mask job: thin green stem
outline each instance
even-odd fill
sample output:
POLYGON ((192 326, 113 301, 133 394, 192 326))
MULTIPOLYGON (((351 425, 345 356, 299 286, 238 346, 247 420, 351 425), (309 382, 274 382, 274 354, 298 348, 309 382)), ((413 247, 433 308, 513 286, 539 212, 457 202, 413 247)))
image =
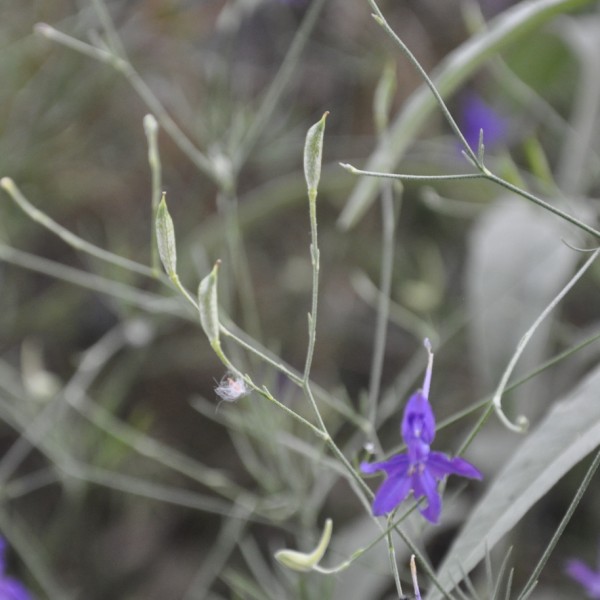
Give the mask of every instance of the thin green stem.
POLYGON ((373 499, 373 493, 348 460, 338 446, 337 446, 328 432, 319 411, 310 386, 305 384, 304 389, 311 403, 315 410, 319 424, 318 427, 314 425, 273 397, 266 387, 259 388, 251 379, 248 375, 244 375, 245 381, 256 391, 281 409, 294 419, 310 429, 316 436, 325 442, 328 447, 336 457, 342 464, 346 470, 369 499, 373 499))
POLYGON ((432 567, 421 552, 407 535, 396 524, 393 529, 401 538, 418 560, 426 574, 428 575, 433 585, 440 591, 444 598, 451 599, 452 597, 449 593, 444 590, 435 573, 432 567))
MULTIPOLYGON (((26 526, 25 522, 20 519, 15 511, 11 511, 8 507, 0 506, 0 530, 3 536, 7 537, 10 545, 16 549, 29 570, 43 592, 43 596, 51 600, 73 600, 76 594, 67 592, 55 579, 53 571, 47 563, 47 556, 42 552, 39 537, 39 532, 30 530, 26 526)), ((2 594, 8 597, 12 585, 7 583, 8 592, 2 594)), ((24 596, 20 591, 19 595, 24 596)))
MULTIPOLYGON (((80 463, 70 458, 59 465, 60 469, 70 477, 136 496, 147 498, 163 503, 167 503, 200 511, 225 516, 231 516, 231 504, 219 499, 182 488, 175 487, 172 483, 168 485, 157 484, 156 481, 151 481, 135 477, 114 471, 80 463)), ((251 519, 255 522, 265 524, 272 524, 272 519, 268 517, 270 510, 257 508, 251 519)), ((240 505, 240 498, 246 499, 246 493, 244 490, 236 499, 236 503, 240 505)), ((252 510, 254 503, 246 508, 252 510)))
POLYGON ((195 165, 202 172, 212 179, 221 187, 226 187, 225 182, 214 166, 180 129, 135 69, 128 58, 115 26, 109 13, 104 0, 93 0, 97 12, 104 28, 111 50, 119 60, 113 64, 123 74, 145 103, 157 117, 163 127, 169 134, 173 140, 195 165))
POLYGON ((151 313, 170 313, 185 318, 185 313, 179 310, 180 303, 173 303, 174 298, 167 298, 150 293, 140 291, 134 287, 71 267, 34 255, 16 249, 0 243, 0 259, 23 268, 65 281, 78 286, 112 296, 130 304, 138 306, 151 313))
MULTIPOLYGON (((462 455, 477 435, 494 410, 491 396, 480 401, 447 419, 440 423, 438 429, 441 429, 465 416, 482 408, 486 407, 486 409, 472 429, 457 451, 457 455, 462 455)), ((547 369, 594 342, 600 338, 600 332, 584 340, 575 346, 564 351, 551 358, 532 371, 506 387, 505 393, 513 390, 547 369)))
MULTIPOLYGON (((406 45, 391 28, 374 0, 368 0, 375 11, 374 18, 392 38, 418 72, 433 95, 439 107, 451 128, 463 146, 465 155, 481 173, 475 174, 451 176, 439 176, 393 175, 376 174, 376 172, 365 171, 361 174, 376 176, 383 176, 406 180, 423 181, 431 181, 440 180, 485 178, 515 193, 560 217, 575 226, 600 239, 600 232, 576 218, 555 207, 538 197, 492 173, 483 163, 483 151, 475 153, 469 145, 432 80, 406 45)), ((349 165, 341 165, 353 172, 360 172, 349 165)))
POLYGON ((381 219, 383 232, 380 283, 377 306, 377 319, 376 323, 373 356, 371 366, 368 399, 368 422, 374 427, 375 425, 384 359, 387 334, 387 327, 390 311, 390 299, 393 267, 396 214, 395 216, 393 194, 391 185, 385 185, 382 190, 381 199, 381 219))
POLYGON ((486 407, 484 411, 475 424, 469 434, 459 447, 456 454, 459 456, 463 454, 481 430, 491 415, 493 411, 493 405, 490 400, 485 402, 486 407))
POLYGON ((54 468, 50 467, 43 467, 43 468, 19 478, 14 478, 2 487, 2 496, 3 500, 8 501, 17 499, 39 491, 44 488, 60 483, 60 476, 54 468))
POLYGON ((37 23, 34 28, 34 31, 47 39, 60 44, 77 52, 103 63, 114 66, 119 59, 113 54, 106 50, 81 41, 58 30, 45 23, 37 23))
POLYGON ((253 120, 234 157, 235 168, 237 172, 245 162, 260 136, 269 122, 277 105, 290 81, 297 72, 297 63, 322 10, 325 0, 315 0, 310 6, 275 77, 271 83, 253 120))
MULTIPOLYGON (((353 552, 352 556, 335 567, 323 567, 319 566, 313 569, 324 574, 336 574, 349 568, 357 560, 377 545, 382 539, 387 538, 393 526, 388 523, 388 527, 383 529, 381 533, 376 537, 366 546, 360 548, 353 552)), ((403 519, 399 519, 400 522, 403 519)))
POLYGON ((487 178, 487 174, 481 173, 451 174, 447 175, 421 175, 405 174, 387 173, 363 170, 359 169, 348 163, 339 163, 342 168, 353 174, 357 175, 406 181, 432 182, 477 179, 483 179, 487 178))
POLYGON ((600 240, 600 232, 587 224, 557 208, 538 197, 514 185, 489 171, 485 166, 481 165, 482 172, 485 174, 485 178, 526 199, 534 203, 548 211, 560 217, 575 226, 590 234, 600 240))
POLYGON ((317 219, 316 212, 316 191, 309 193, 309 202, 311 237, 311 243, 310 247, 312 271, 312 288, 311 311, 309 317, 309 339, 304 371, 303 376, 304 382, 309 379, 314 352, 316 339, 317 316, 319 285, 319 279, 320 261, 318 245, 317 219))
POLYGON ((532 572, 517 600, 523 600, 537 582, 539 576, 567 526, 585 492, 588 488, 600 464, 600 452, 598 452, 587 471, 580 485, 567 510, 544 552, 532 572))
POLYGON ((450 112, 437 88, 427 73, 410 50, 394 31, 388 23, 374 0, 369 0, 370 5, 372 6, 376 13, 373 17, 393 39, 422 78, 431 91, 449 125, 463 146, 466 153, 475 165, 479 162, 477 156, 473 151, 450 112))
POLYGON ((184 133, 131 64, 126 60, 109 51, 85 43, 59 31, 44 23, 36 25, 36 31, 47 38, 113 67, 124 76, 152 113, 156 116, 157 120, 173 141, 196 167, 220 187, 227 188, 227 182, 223 175, 218 173, 211 162, 194 144, 184 133))
POLYGON ((347 163, 339 163, 342 167, 353 174, 372 177, 392 179, 403 181, 435 182, 438 181, 453 181, 477 179, 485 179, 507 189, 516 194, 532 202, 567 221, 575 226, 600 239, 600 231, 597 230, 533 194, 511 183, 489 171, 489 169, 478 160, 476 165, 480 172, 478 173, 460 174, 440 175, 420 175, 387 173, 363 170, 357 168, 347 163))
POLYGON ((312 290, 311 311, 309 315, 309 336, 307 352, 303 377, 303 388, 313 407, 320 429, 331 439, 311 389, 310 382, 310 372, 314 353, 316 338, 317 316, 319 285, 320 255, 318 245, 317 220, 316 207, 317 189, 309 189, 309 212, 311 232, 311 243, 310 248, 312 271, 312 290))
POLYGON ((390 565, 392 572, 399 600, 405 597, 404 596, 397 563, 396 554, 391 533, 389 530, 389 524, 392 517, 388 517, 388 531, 386 532, 386 536, 388 544, 388 550, 390 565))
POLYGON ((374 494, 363 479, 356 471, 328 433, 325 433, 323 437, 333 453, 343 465, 350 475, 358 485, 359 488, 365 493, 366 497, 372 500, 374 496, 374 494))
MULTIPOLYGON (((514 382, 506 386, 504 393, 508 393, 512 391, 556 364, 596 341, 600 339, 600 333, 595 333, 574 346, 568 348, 552 357, 514 382)), ((439 422, 436 431, 441 430, 489 405, 492 399, 492 395, 490 395, 455 413, 451 416, 439 422)), ((459 451, 459 455, 467 449, 464 443, 459 451)))
POLYGON ((121 58, 125 60, 127 59, 126 51, 120 39, 109 13, 108 9, 104 0, 92 0, 96 12, 104 29, 110 51, 121 58))
POLYGON ((502 423, 511 430, 520 433, 524 432, 527 427, 527 420, 524 416, 519 417, 517 425, 510 422, 502 410, 501 400, 509 378, 517 362, 529 341, 541 323, 566 295, 591 266, 600 253, 600 248, 594 252, 560 292, 541 313, 519 342, 516 350, 502 376, 496 391, 492 399, 492 403, 495 410, 502 423))
POLYGON ((264 385, 261 389, 245 374, 244 378, 247 383, 258 393, 271 402, 301 424, 309 429, 319 438, 325 441, 329 438, 328 434, 294 411, 289 408, 274 397, 264 385))
POLYGON ((170 279, 176 288, 182 295, 194 308, 197 312, 199 310, 199 306, 197 301, 183 285, 180 280, 178 275, 174 272, 170 278, 170 279))
POLYGON ((149 114, 144 117, 143 123, 148 145, 148 161, 151 172, 151 208, 152 212, 151 229, 151 262, 153 271, 157 277, 161 272, 161 268, 158 251, 157 236, 155 224, 162 191, 162 173, 160 155, 158 145, 158 123, 153 115, 149 114))
POLYGON ((240 224, 238 209, 238 199, 232 188, 228 193, 222 192, 217 195, 217 206, 224 223, 226 244, 232 270, 232 279, 235 283, 234 291, 238 297, 245 329, 255 337, 260 337, 260 316, 256 300, 247 253, 244 247, 244 241, 240 224))
MULTIPOLYGON (((257 340, 253 339, 244 332, 235 333, 232 328, 237 328, 232 322, 227 325, 220 324, 220 332, 224 335, 230 338, 242 347, 279 371, 287 377, 295 384, 302 388, 303 386, 303 380, 302 375, 278 357, 274 357, 267 349, 263 348, 257 340), (243 335, 248 337, 248 340, 244 339, 243 335)), ((353 411, 351 407, 330 394, 326 390, 315 385, 311 380, 311 389, 313 389, 316 397, 320 399, 326 404, 343 416, 350 422, 357 426, 362 432, 367 432, 369 428, 367 421, 353 411)))
POLYGON ((196 600, 205 598, 206 590, 210 589, 214 581, 222 571, 225 565, 230 561, 232 553, 235 551, 247 528, 249 513, 246 507, 236 503, 232 508, 232 515, 225 520, 215 541, 211 546, 211 552, 198 570, 183 596, 181 600, 196 600))
POLYGON ((294 372, 280 360, 273 358, 252 344, 237 335, 232 331, 221 323, 220 324, 220 332, 224 335, 230 338, 243 348, 254 354, 266 363, 272 366, 285 375, 294 383, 299 386, 302 386, 302 377, 298 374, 294 372))
POLYGON ((184 133, 131 64, 120 62, 117 67, 149 109, 156 117, 160 124, 179 148, 198 169, 220 187, 226 185, 214 168, 209 160, 184 133))
POLYGON ((330 449, 342 463, 351 476, 368 497, 372 498, 371 490, 357 473, 329 434, 313 394, 310 381, 310 371, 315 348, 319 283, 320 255, 318 245, 316 202, 317 192, 316 188, 310 188, 309 193, 309 213, 311 229, 311 244, 310 248, 312 268, 312 293, 311 312, 309 316, 309 339, 305 367, 303 375, 303 389, 314 410, 322 436, 330 449))
POLYGON ((31 204, 20 191, 12 179, 4 176, 0 181, 0 185, 23 212, 33 220, 59 237, 71 247, 109 263, 147 277, 156 278, 153 270, 145 265, 122 257, 98 247, 77 236, 31 204))

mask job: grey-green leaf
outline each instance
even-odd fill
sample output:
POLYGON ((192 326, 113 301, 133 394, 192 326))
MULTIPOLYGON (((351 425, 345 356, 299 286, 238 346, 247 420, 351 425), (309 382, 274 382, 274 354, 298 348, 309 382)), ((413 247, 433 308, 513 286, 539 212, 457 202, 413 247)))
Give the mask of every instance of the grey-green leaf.
MULTIPOLYGON (((600 445, 600 403, 597 398, 600 385, 600 367, 598 367, 576 388, 554 406, 538 426, 522 443, 500 472, 456 539, 438 573, 438 578, 442 586, 448 591, 479 563, 503 536, 510 531, 529 509, 562 477, 578 462, 600 445)), ((427 600, 440 600, 443 596, 435 589, 427 596, 427 600)))
POLYGON ((210 274, 205 277, 200 283, 198 292, 199 308, 199 313, 201 325, 212 346, 219 343, 219 327, 218 304, 217 292, 218 270, 221 262, 217 260, 210 274))
POLYGON ((156 219, 156 236, 159 255, 164 268, 169 277, 176 277, 176 264, 177 260, 175 235, 173 222, 168 210, 166 202, 166 196, 164 192, 157 210, 156 219))
POLYGON ((304 171, 308 189, 310 195, 316 195, 321 172, 322 156, 323 141, 326 119, 329 113, 325 112, 320 120, 315 124, 309 128, 306 138, 304 152, 304 171))
MULTIPOLYGON (((469 236, 466 275, 467 307, 472 317, 469 323, 474 370, 482 389, 490 389, 496 386, 520 339, 550 302, 568 282, 576 268, 577 255, 560 240, 568 230, 566 224, 552 215, 519 199, 501 196, 475 221, 469 236)), ((521 377, 548 358, 549 338, 555 316, 551 315, 537 330, 518 366, 515 375, 521 377)), ((526 403, 526 414, 530 420, 535 420, 547 406, 546 386, 550 375, 546 374, 519 388, 513 397, 526 403)))

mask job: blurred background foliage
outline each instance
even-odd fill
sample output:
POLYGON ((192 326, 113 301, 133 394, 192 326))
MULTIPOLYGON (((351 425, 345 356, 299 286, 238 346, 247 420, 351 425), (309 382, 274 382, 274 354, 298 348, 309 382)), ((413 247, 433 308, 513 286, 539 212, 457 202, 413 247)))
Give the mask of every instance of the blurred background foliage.
MULTIPOLYGON (((344 584, 318 576, 299 579, 272 565, 272 552, 283 545, 311 547, 323 517, 332 515, 339 560, 366 542, 357 517, 362 512, 344 480, 310 460, 312 442, 273 409, 254 397, 218 407, 213 389, 223 374, 191 311, 163 285, 78 252, 26 216, 2 193, 0 228, 0 392, 1 398, 0 527, 19 556, 14 568, 40 597, 104 599, 343 597, 344 584), (82 272, 103 278, 82 280, 82 272)), ((287 2, 273 0, 115 1, 105 3, 131 63, 181 129, 214 165, 236 166, 235 189, 226 193, 191 162, 163 129, 159 138, 163 182, 177 234, 180 278, 192 291, 217 258, 222 258, 221 297, 228 316, 287 363, 303 367, 311 283, 308 216, 301 150, 307 128, 329 109, 318 209, 321 251, 321 303, 313 379, 345 405, 358 410, 369 386, 381 253, 381 217, 376 206, 349 232, 335 224, 357 179, 336 165, 338 161, 361 164, 375 146, 373 95, 386 65, 393 65, 397 86, 390 105, 393 114, 422 82, 372 20, 366 0, 287 2), (278 100, 252 144, 246 142, 269 87, 310 10, 316 20, 278 100), (232 215, 239 220, 240 237, 231 227, 232 215)), ((0 12, 0 176, 10 176, 35 206, 87 241, 141 263, 151 263, 151 177, 142 120, 148 109, 126 79, 110 67, 33 33, 40 22, 95 45, 106 35, 94 2, 2 0, 0 12)), ((397 201, 392 293, 393 306, 382 376, 391 416, 380 433, 384 448, 395 446, 401 404, 422 370, 421 337, 430 334, 439 349, 432 393, 440 420, 491 391, 522 332, 572 273, 576 258, 544 267, 537 304, 527 291, 509 311, 480 322, 474 315, 490 298, 474 289, 484 281, 528 281, 529 253, 489 214, 503 193, 486 182, 445 182, 432 188, 407 182, 397 201), (481 245, 493 235, 483 219, 514 252, 492 242, 489 261, 481 245), (506 280, 496 279, 497 255, 507 256, 506 280)), ((564 152, 573 127, 598 127, 598 110, 582 124, 574 96, 584 97, 593 67, 598 15, 561 18, 509 47, 499 59, 487 63, 449 103, 460 123, 470 93, 482 98, 507 124, 498 144, 489 148, 489 163, 509 178, 571 202, 592 222, 598 208, 597 139, 590 144, 577 186, 570 180, 564 152)), ((380 7, 428 72, 509 2, 488 0, 478 3, 387 0, 380 7)), ((572 293, 531 357, 530 368, 597 328, 598 269, 572 293)), ((432 175, 466 170, 463 157, 437 112, 408 150, 397 171, 432 175)), ((560 490, 527 518, 527 533, 515 539, 517 562, 538 553, 570 498, 560 490)), ((573 383, 599 355, 590 349, 563 365, 528 399, 532 416, 573 383)), ((492 426, 478 441, 475 461, 491 476, 512 442, 492 426)), ((240 353, 237 359, 295 409, 308 412, 299 393, 265 366, 240 353)), ((591 490, 564 546, 574 553, 578 532, 598 531, 597 491, 591 490)), ((323 408, 336 433, 358 459, 364 438, 338 410, 323 408)), ((384 563, 371 560, 358 574, 374 573, 368 598, 383 597, 393 589, 384 563)), ((428 551, 437 563, 453 531, 453 523, 429 534, 428 551)), ((525 224, 518 240, 531 240, 541 212, 528 207, 513 219, 525 224)), ((440 434, 440 447, 455 447, 462 428, 455 426, 440 434)), ((548 576, 551 599, 562 585, 558 560, 548 576)), ((553 252, 564 230, 549 216, 553 252)))

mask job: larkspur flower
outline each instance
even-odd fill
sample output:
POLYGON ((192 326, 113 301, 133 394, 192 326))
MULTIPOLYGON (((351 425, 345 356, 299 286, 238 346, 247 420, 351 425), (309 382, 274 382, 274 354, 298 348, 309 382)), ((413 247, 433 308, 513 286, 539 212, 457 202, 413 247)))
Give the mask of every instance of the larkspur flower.
POLYGON ((458 457, 450 458, 447 454, 429 450, 435 436, 435 418, 428 399, 433 363, 433 355, 429 341, 425 340, 429 358, 422 389, 418 390, 409 400, 405 408, 401 428, 401 433, 408 452, 395 455, 388 460, 372 463, 362 463, 360 467, 362 472, 368 474, 383 471, 387 477, 376 493, 372 508, 373 514, 377 516, 383 515, 392 511, 407 498, 411 491, 416 499, 425 498, 428 504, 419 510, 425 519, 437 524, 441 511, 441 499, 438 490, 438 482, 446 476, 452 474, 474 479, 481 479, 482 475, 470 462, 458 457))
POLYGON ((566 562, 565 570, 568 575, 582 586, 583 586, 589 599, 600 599, 600 563, 598 566, 598 570, 595 571, 582 561, 577 559, 572 559, 566 562))
POLYGON ((31 596, 27 590, 20 582, 13 578, 5 575, 5 559, 6 543, 4 539, 0 536, 0 600, 32 600, 31 596))

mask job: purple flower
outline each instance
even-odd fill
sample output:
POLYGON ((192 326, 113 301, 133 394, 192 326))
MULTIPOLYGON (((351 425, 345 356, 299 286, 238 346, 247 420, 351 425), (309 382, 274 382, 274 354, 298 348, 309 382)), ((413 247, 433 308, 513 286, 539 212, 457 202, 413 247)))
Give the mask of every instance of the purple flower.
POLYGON ((599 567, 599 571, 594 571, 587 565, 583 562, 577 559, 572 559, 567 562, 565 569, 567 574, 585 588, 588 598, 595 599, 600 599, 600 564, 599 567))
POLYGON ((466 140, 473 151, 477 153, 478 149, 480 130, 483 130, 483 141, 486 149, 492 148, 500 144, 506 140, 508 125, 507 120, 496 112, 477 95, 473 93, 469 93, 464 96, 462 103, 461 120, 461 130, 466 140))
POLYGON ((4 539, 0 536, 0 600, 31 600, 32 598, 28 591, 26 589, 20 582, 13 578, 9 577, 4 574, 5 566, 5 561, 4 556, 6 548, 6 544, 4 539))
POLYGON ((446 454, 429 450, 435 436, 435 418, 428 399, 433 363, 433 355, 429 341, 425 340, 429 358, 423 386, 409 400, 405 408, 401 428, 401 433, 408 452, 392 456, 389 460, 373 463, 361 463, 361 472, 369 474, 382 471, 388 476, 377 492, 372 506, 373 514, 377 516, 383 515, 392 511, 405 500, 412 490, 415 499, 426 497, 427 505, 420 510, 421 514, 432 523, 437 523, 441 510, 441 500, 437 487, 440 480, 450 474, 481 480, 482 475, 472 464, 461 458, 451 458, 446 454))

